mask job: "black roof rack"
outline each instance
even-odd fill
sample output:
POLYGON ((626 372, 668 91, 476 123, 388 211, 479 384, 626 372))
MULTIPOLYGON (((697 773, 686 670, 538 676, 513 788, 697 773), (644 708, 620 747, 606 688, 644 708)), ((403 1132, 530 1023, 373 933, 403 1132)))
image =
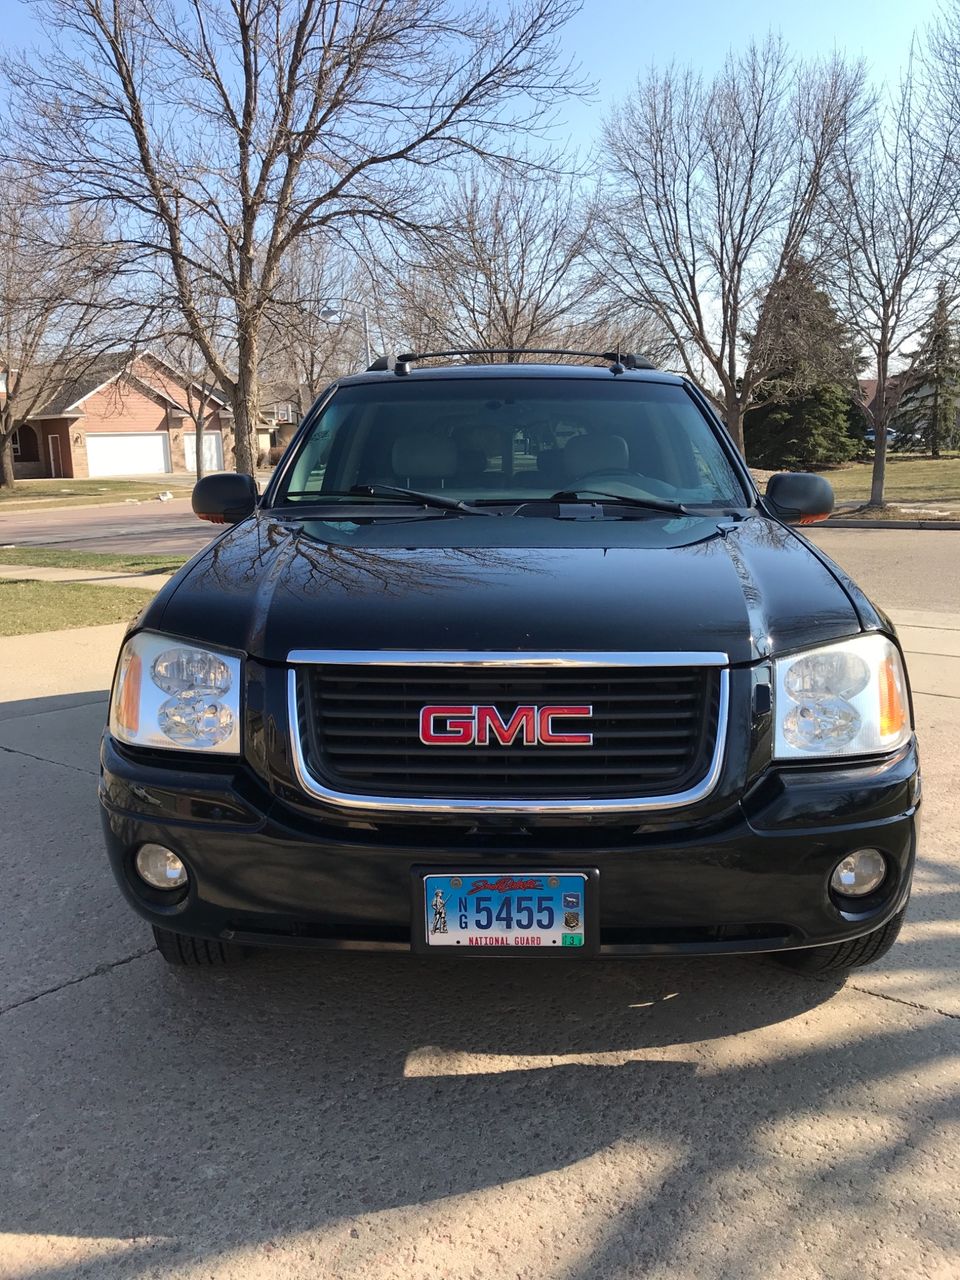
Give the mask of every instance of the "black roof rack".
POLYGON ((614 351, 601 352, 547 348, 542 349, 520 348, 477 348, 402 354, 380 357, 369 366, 368 371, 393 371, 397 373, 406 373, 411 363, 434 358, 465 357, 507 355, 574 356, 609 361, 615 374, 630 369, 655 369, 654 365, 644 357, 633 353, 614 351))

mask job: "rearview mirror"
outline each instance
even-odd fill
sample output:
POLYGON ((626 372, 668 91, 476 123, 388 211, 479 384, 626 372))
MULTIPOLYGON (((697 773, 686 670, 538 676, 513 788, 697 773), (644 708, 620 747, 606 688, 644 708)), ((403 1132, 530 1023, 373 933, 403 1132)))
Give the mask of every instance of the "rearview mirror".
POLYGON ((832 487, 826 479, 819 475, 811 473, 777 473, 769 479, 766 489, 766 499, 774 514, 786 523, 804 525, 826 520, 834 508, 834 495, 832 487))
POLYGON ((192 497, 192 509, 199 519, 218 524, 236 523, 252 514, 256 506, 258 492, 255 480, 249 475, 225 472, 205 476, 194 486, 192 497))

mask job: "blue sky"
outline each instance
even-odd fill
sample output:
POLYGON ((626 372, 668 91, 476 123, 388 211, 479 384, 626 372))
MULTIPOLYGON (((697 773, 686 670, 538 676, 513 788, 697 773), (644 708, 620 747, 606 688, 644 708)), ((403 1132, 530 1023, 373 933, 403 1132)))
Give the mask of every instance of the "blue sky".
POLYGON ((564 44, 571 55, 579 59, 588 78, 598 84, 597 104, 565 106, 562 113, 569 124, 571 139, 580 146, 594 131, 603 108, 623 97, 649 65, 665 65, 672 61, 687 62, 708 75, 717 69, 730 46, 743 47, 752 39, 761 40, 773 29, 800 55, 814 57, 838 51, 867 60, 874 84, 896 79, 908 55, 913 32, 928 25, 940 9, 937 0, 805 0, 789 5, 776 5, 760 0, 674 0, 666 5, 659 0, 586 0, 583 11, 566 30, 564 44))
MULTIPOLYGON (((565 30, 564 45, 569 56, 581 62, 585 76, 597 85, 596 102, 565 104, 559 112, 564 123, 562 136, 584 149, 595 135, 603 110, 625 95, 650 64, 662 65, 674 60, 691 63, 707 75, 717 68, 731 44, 742 47, 752 38, 762 40, 770 29, 780 33, 797 53, 810 57, 838 50, 867 59, 875 83, 895 79, 906 58, 914 31, 930 22, 939 8, 937 0, 804 0, 789 6, 775 6, 767 0, 675 0, 669 4, 652 0, 585 0, 581 14, 565 30)), ((15 0, 0 0, 0 47, 43 43, 33 8, 15 0)))

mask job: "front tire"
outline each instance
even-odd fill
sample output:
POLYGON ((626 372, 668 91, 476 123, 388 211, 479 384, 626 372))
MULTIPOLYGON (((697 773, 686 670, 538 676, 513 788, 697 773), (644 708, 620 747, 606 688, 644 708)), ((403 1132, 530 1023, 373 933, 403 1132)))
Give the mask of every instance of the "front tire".
POLYGON ((221 967, 237 963, 246 958, 246 950, 240 946, 218 940, 201 938, 180 934, 153 924, 153 933, 159 953, 168 964, 180 967, 196 967, 200 968, 221 967))
POLYGON ((888 952, 898 938, 905 916, 905 907, 878 929, 861 937, 834 944, 776 953, 774 958, 783 966, 803 973, 818 973, 857 968, 872 964, 888 952))

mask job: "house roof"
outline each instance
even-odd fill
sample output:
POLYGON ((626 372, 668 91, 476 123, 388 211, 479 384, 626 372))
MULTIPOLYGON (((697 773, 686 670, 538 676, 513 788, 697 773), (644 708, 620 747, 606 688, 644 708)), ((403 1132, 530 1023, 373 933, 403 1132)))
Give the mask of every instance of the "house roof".
MULTIPOLYGON (((78 416, 82 413, 82 405, 85 400, 120 377, 125 377, 149 395, 161 399, 183 413, 188 413, 188 395, 172 395, 168 386, 171 381, 186 389, 187 385, 196 384, 194 380, 152 352, 135 353, 124 352, 109 354, 93 360, 82 371, 67 378, 49 398, 39 403, 31 414, 30 418, 48 418, 78 416), (167 375, 164 379, 150 377, 148 368, 143 367, 152 363, 167 375)), ((37 370, 35 378, 57 381, 56 369, 37 370)), ((225 401, 220 393, 208 390, 207 395, 222 405, 225 401)))
POLYGON ((862 399, 867 406, 871 405, 876 393, 877 379, 873 378, 864 379, 862 378, 858 380, 862 399))
MULTIPOLYGON (((912 384, 912 375, 908 372, 897 372, 889 375, 887 379, 887 402, 897 404, 915 388, 912 384)), ((874 378, 858 379, 862 400, 867 410, 872 412, 876 397, 878 380, 874 378)))
MULTIPOLYGON (((92 360, 83 371, 67 376, 49 397, 40 401, 30 417, 53 417, 70 416, 71 412, 79 412, 77 406, 94 392, 112 381, 122 370, 127 360, 114 355, 92 360)), ((55 366, 35 371, 36 380, 57 382, 61 376, 55 366)))
POLYGON ((145 361, 149 361, 158 366, 184 387, 192 386, 202 390, 204 397, 208 400, 214 400, 224 408, 229 408, 227 400, 220 389, 211 385, 191 371, 186 372, 182 371, 159 355, 152 351, 144 351, 138 358, 145 361))

